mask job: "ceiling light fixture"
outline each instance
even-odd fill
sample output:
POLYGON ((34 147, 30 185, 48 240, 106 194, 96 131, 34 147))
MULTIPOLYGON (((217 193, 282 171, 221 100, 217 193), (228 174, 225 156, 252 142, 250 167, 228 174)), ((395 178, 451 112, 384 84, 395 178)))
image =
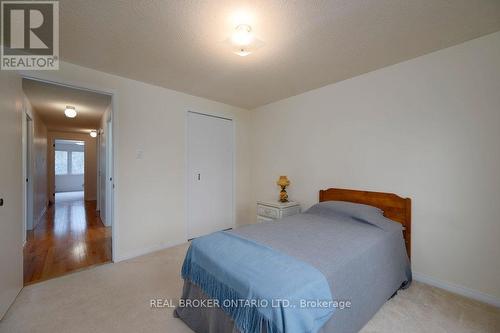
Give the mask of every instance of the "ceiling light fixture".
POLYGON ((235 29, 231 37, 231 41, 236 45, 241 46, 245 46, 249 45, 253 41, 254 37, 252 33, 252 30, 250 25, 244 24, 239 24, 235 29))
POLYGON ((94 138, 98 137, 97 136, 97 131, 95 130, 91 130, 90 132, 90 136, 94 138))
POLYGON ((77 114, 75 107, 71 106, 66 106, 65 111, 64 109, 64 114, 69 118, 75 118, 77 114))
POLYGON ((261 47, 264 43, 255 37, 252 31, 252 27, 247 24, 238 24, 235 28, 231 37, 227 40, 233 49, 233 53, 243 57, 247 56, 257 49, 257 48, 261 47))

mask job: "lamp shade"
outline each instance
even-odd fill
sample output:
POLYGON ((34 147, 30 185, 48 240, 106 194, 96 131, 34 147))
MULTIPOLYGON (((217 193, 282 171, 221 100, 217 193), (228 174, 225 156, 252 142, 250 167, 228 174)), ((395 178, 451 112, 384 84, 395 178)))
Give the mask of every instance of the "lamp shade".
POLYGON ((290 183, 289 178, 288 180, 287 176, 280 176, 277 182, 277 185, 282 186, 288 186, 290 183))

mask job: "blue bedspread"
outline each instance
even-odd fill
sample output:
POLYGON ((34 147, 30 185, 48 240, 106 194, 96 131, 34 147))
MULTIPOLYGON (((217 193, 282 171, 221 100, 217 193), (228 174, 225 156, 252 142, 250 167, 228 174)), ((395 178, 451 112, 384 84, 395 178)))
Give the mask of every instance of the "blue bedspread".
POLYGON ((182 277, 199 287, 208 296, 217 301, 219 305, 233 320, 242 333, 260 333, 264 328, 268 333, 281 332, 317 332, 331 316, 334 308, 331 306, 332 298, 329 285, 324 275, 313 266, 253 241, 228 232, 219 232, 193 240, 186 256, 182 269, 182 277))

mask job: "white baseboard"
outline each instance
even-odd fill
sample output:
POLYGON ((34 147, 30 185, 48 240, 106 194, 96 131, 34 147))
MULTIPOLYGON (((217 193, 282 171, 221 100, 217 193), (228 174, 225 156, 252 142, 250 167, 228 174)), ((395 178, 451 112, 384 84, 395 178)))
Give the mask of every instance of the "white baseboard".
POLYGON ((496 307, 500 307, 500 299, 494 296, 472 289, 464 287, 459 285, 434 278, 417 272, 412 273, 414 280, 436 287, 446 290, 450 292, 476 300, 496 307))
POLYGON ((38 225, 40 221, 44 216, 47 211, 48 207, 48 204, 46 204, 41 212, 38 217, 34 220, 35 222, 32 229, 29 230, 32 230, 38 225))
POLYGON ((41 213, 38 219, 39 220, 44 216, 48 209, 48 204, 47 202, 44 206, 44 208, 41 213))
POLYGON ((132 259, 138 257, 155 252, 176 246, 184 243, 188 241, 179 241, 177 242, 170 242, 158 245, 145 248, 129 252, 123 255, 120 255, 114 258, 114 262, 120 262, 125 260, 132 259))

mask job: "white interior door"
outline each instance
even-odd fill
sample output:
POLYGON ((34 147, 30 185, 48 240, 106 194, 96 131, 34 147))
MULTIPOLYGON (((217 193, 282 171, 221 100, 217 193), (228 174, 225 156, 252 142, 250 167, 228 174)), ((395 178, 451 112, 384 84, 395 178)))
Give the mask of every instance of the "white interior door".
POLYGON ((106 122, 106 131, 105 156, 106 181, 105 198, 105 218, 103 222, 107 227, 112 225, 113 218, 112 216, 113 212, 112 208, 113 204, 113 186, 114 182, 113 175, 113 143, 112 139, 113 135, 113 128, 111 118, 106 122))
POLYGON ((234 139, 233 122, 227 119, 190 112, 188 112, 188 184, 188 238, 194 238, 217 231, 234 227, 233 185, 234 180, 233 173, 233 151, 234 139))
POLYGON ((33 194, 34 190, 33 185, 33 122, 31 118, 26 114, 26 157, 24 168, 25 175, 26 211, 26 226, 27 230, 32 230, 34 225, 34 218, 33 214, 34 210, 33 194))
POLYGON ((98 177, 99 183, 99 193, 100 193, 99 197, 100 203, 99 202, 100 210, 100 217, 103 223, 106 225, 106 215, 105 217, 106 209, 106 183, 107 185, 106 176, 107 178, 106 171, 106 151, 107 129, 102 128, 100 132, 99 139, 100 137, 99 146, 99 179, 98 177))
POLYGON ((98 134, 96 138, 97 148, 96 156, 97 164, 97 169, 96 200, 96 211, 97 213, 98 211, 100 215, 101 205, 101 174, 101 129, 97 129, 98 134))

